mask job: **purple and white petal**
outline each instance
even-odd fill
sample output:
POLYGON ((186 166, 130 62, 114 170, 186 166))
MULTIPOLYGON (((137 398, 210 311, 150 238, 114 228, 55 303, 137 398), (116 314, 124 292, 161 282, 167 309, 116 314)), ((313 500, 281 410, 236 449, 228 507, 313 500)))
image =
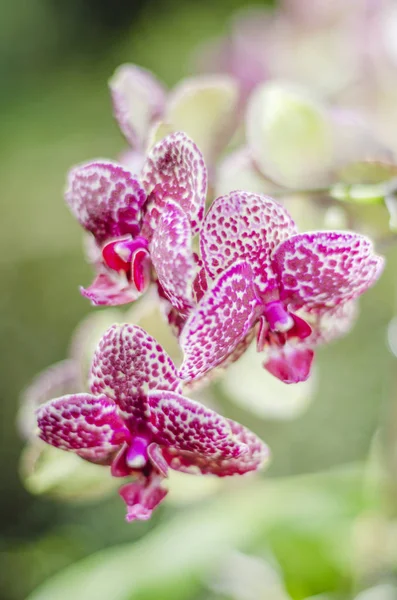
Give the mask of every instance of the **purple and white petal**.
POLYGON ((49 367, 37 375, 29 386, 23 392, 21 398, 21 406, 18 412, 17 421, 18 428, 22 436, 27 439, 32 437, 36 437, 35 432, 37 425, 37 420, 35 414, 37 408, 51 399, 66 394, 77 392, 80 388, 81 384, 80 379, 80 368, 76 361, 70 359, 66 359, 55 364, 49 367))
POLYGON ((247 451, 246 445, 235 439, 227 419, 198 402, 189 399, 179 394, 161 390, 152 393, 147 397, 150 411, 150 426, 157 444, 206 456, 230 458, 239 456, 247 451))
POLYGON ((201 267, 195 278, 193 282, 193 295, 196 303, 200 302, 208 288, 208 283, 205 268, 201 267))
POLYGON ((257 334, 258 325, 254 325, 247 334, 238 344, 235 348, 233 352, 225 359, 225 361, 218 365, 218 369, 225 371, 227 367, 237 361, 245 352, 249 347, 253 341, 257 334))
POLYGON ((148 477, 142 477, 135 481, 122 486, 119 490, 119 494, 126 504, 127 510, 126 520, 129 522, 136 520, 148 520, 151 516, 154 509, 160 504, 169 491, 161 486, 163 478, 159 475, 154 473, 148 477))
POLYGON ((355 233, 345 232, 320 231, 320 232, 298 234, 281 244, 274 253, 273 268, 278 275, 282 299, 290 302, 294 308, 304 307, 309 310, 315 308, 332 308, 356 298, 374 284, 382 272, 384 259, 374 253, 372 242, 366 237, 355 233))
POLYGON ((155 339, 136 325, 126 324, 122 325, 114 325, 105 332, 99 343, 93 359, 90 378, 90 387, 93 394, 104 394, 116 402, 126 418, 131 417, 134 425, 138 426, 139 422, 146 422, 149 413, 146 398, 148 391, 157 389, 173 391, 180 391, 181 383, 177 376, 176 369, 172 361, 155 339))
POLYGON ((167 321, 173 334, 174 334, 176 338, 179 338, 181 332, 184 326, 186 321, 186 317, 181 315, 172 305, 166 296, 160 285, 158 285, 158 293, 161 313, 166 321, 167 321))
POLYGON ((220 477, 239 475, 258 470, 264 467, 270 458, 270 452, 265 443, 252 432, 238 423, 231 420, 227 419, 235 440, 239 443, 244 444, 248 449, 248 451, 236 458, 229 458, 204 456, 190 452, 180 451, 173 448, 163 448, 163 455, 171 469, 192 474, 200 474, 204 475, 211 474, 220 477))
POLYGON ((140 228, 141 210, 146 200, 146 194, 140 183, 129 170, 114 162, 97 161, 84 164, 74 167, 69 173, 65 199, 73 214, 84 228, 93 234, 99 244, 109 239, 127 234, 138 235, 140 228))
POLYGON ((143 169, 142 181, 150 203, 149 213, 146 219, 146 227, 155 230, 159 215, 169 200, 173 200, 180 205, 188 217, 191 223, 192 235, 198 233, 204 214, 205 203, 207 188, 207 174, 203 156, 194 142, 182 132, 177 132, 169 135, 155 145, 150 151, 143 169))
POLYGON ((260 302, 256 294, 251 267, 243 262, 231 266, 217 281, 191 313, 181 334, 180 339, 181 347, 184 353, 184 361, 180 370, 181 378, 188 381, 194 379, 221 364, 236 348, 240 342, 245 338, 257 319, 260 302))
POLYGON ((145 149, 151 125, 161 116, 164 110, 166 91, 163 85, 157 80, 153 74, 146 70, 133 64, 124 64, 119 67, 109 81, 109 86, 112 99, 114 115, 124 136, 134 149, 145 149))
POLYGON ((191 229, 187 215, 177 203, 170 200, 161 215, 150 244, 150 252, 152 263, 163 290, 166 296, 177 311, 184 315, 193 307, 192 286, 196 271, 196 267, 191 245, 191 229))
POLYGON ((37 411, 37 419, 39 430, 39 437, 47 443, 61 449, 74 452, 85 458, 94 461, 103 461, 118 449, 125 441, 129 441, 130 434, 122 419, 117 413, 117 407, 115 403, 104 395, 95 397, 86 393, 82 393, 64 396, 53 400, 40 407, 37 411))
POLYGON ((235 191, 225 196, 220 197, 213 203, 207 214, 201 231, 200 242, 202 256, 207 273, 213 278, 221 273, 236 261, 243 260, 250 264, 254 273, 254 278, 259 290, 268 294, 277 284, 275 276, 271 267, 271 258, 272 254, 279 244, 287 239, 297 231, 294 223, 286 209, 269 197, 263 195, 247 193, 242 191, 235 191))
POLYGON ((135 286, 129 282, 123 274, 111 273, 107 270, 100 268, 98 273, 93 282, 88 288, 80 288, 81 294, 88 299, 96 306, 116 306, 130 303, 135 301, 140 295, 135 286))
POLYGON ((341 304, 335 308, 319 311, 315 311, 305 316, 312 329, 312 334, 306 341, 312 347, 323 344, 328 343, 345 335, 350 331, 355 324, 358 317, 358 302, 355 300, 341 304))

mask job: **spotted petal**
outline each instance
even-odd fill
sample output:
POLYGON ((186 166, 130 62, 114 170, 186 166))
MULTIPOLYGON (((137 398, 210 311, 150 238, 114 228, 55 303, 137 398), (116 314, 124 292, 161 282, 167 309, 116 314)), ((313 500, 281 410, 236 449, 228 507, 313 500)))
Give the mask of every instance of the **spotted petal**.
POLYGON ((163 455, 170 467, 175 470, 193 474, 200 473, 204 475, 211 474, 221 477, 227 476, 240 475, 263 468, 268 461, 270 456, 269 448, 252 432, 238 423, 231 420, 227 419, 230 428, 236 442, 243 444, 248 448, 248 451, 236 458, 229 458, 204 456, 184 451, 179 451, 172 448, 163 448, 163 455))
POLYGON ((146 200, 145 191, 129 170, 116 163, 99 161, 85 164, 73 168, 69 174, 65 198, 73 214, 84 228, 93 234, 99 244, 108 239, 122 235, 129 234, 136 235, 140 229, 141 209, 146 200))
POLYGON ((358 316, 358 308, 357 301, 353 300, 342 304, 334 308, 321 311, 313 311, 313 313, 305 315, 304 317, 310 325, 313 333, 307 338, 307 342, 312 347, 330 342, 347 334, 353 328, 358 316))
POLYGON ((80 380, 80 374, 79 365, 73 360, 67 359, 54 364, 49 367, 37 375, 29 386, 24 391, 21 397, 21 406, 17 418, 18 429, 25 439, 35 436, 35 432, 37 425, 37 420, 35 416, 35 412, 38 407, 53 398, 64 394, 68 394, 79 390, 81 385, 80 380))
POLYGON ((208 283, 205 268, 201 267, 196 276, 193 282, 193 292, 194 298, 197 303, 201 300, 205 293, 208 289, 208 283))
POLYGON ((88 288, 80 288, 81 294, 88 299, 96 306, 114 306, 131 303, 137 299, 140 295, 135 286, 128 282, 126 278, 122 274, 110 273, 106 270, 101 268, 93 282, 88 288))
POLYGON ((283 298, 291 301, 295 308, 303 307, 307 309, 318 308, 331 308, 356 298, 373 285, 380 275, 383 267, 383 258, 374 253, 371 241, 362 235, 346 232, 337 232, 326 231, 295 235, 278 247, 273 258, 273 268, 278 275, 283 298))
POLYGON ((166 92, 163 85, 147 70, 132 64, 124 64, 117 69, 109 82, 115 117, 123 133, 130 145, 136 149, 144 149, 146 144, 150 127, 154 121, 160 117, 164 109, 166 92))
POLYGON ((90 386, 93 394, 105 394, 117 403, 126 417, 133 417, 134 422, 137 426, 139 421, 146 421, 148 414, 146 396, 148 391, 158 389, 173 391, 179 391, 180 385, 173 362, 154 338, 136 325, 123 324, 125 325, 114 325, 107 330, 99 343, 93 359, 90 380, 90 386))
POLYGON ((252 268, 244 263, 238 263, 229 268, 206 294, 196 308, 191 313, 181 334, 180 343, 184 353, 184 361, 180 370, 181 378, 188 381, 194 379, 219 365, 235 350, 241 340, 247 335, 257 318, 257 309, 259 302, 253 282, 252 268))
POLYGON ((143 167, 142 182, 151 202, 151 207, 148 217, 148 228, 154 230, 157 223, 158 216, 169 200, 173 200, 180 205, 190 220, 192 230, 192 234, 198 233, 199 228, 204 215, 204 211, 207 187, 207 174, 203 156, 198 148, 191 139, 181 132, 176 132, 166 137, 152 148, 143 167))
POLYGON ((126 520, 129 522, 136 520, 148 520, 151 516, 153 511, 161 502, 164 499, 168 492, 165 488, 161 487, 162 477, 156 474, 153 474, 146 478, 140 478, 136 481, 126 484, 119 489, 119 494, 126 504, 127 510, 126 520))
POLYGON ((296 233, 296 227, 287 211, 279 204, 267 196, 236 191, 225 196, 218 198, 212 205, 206 216, 200 237, 201 251, 205 267, 209 275, 213 277, 221 273, 237 260, 243 260, 250 264, 253 269, 255 281, 261 292, 268 292, 277 284, 276 279, 271 267, 271 255, 280 243, 296 233))
POLYGON ((116 451, 123 442, 130 440, 130 434, 122 419, 118 416, 116 404, 104 395, 95 397, 85 393, 67 395, 51 401, 40 407, 37 411, 37 419, 40 432, 39 437, 52 446, 77 453, 84 458, 95 461, 103 461, 116 451))
POLYGON ((169 201, 160 218, 158 225, 154 232, 150 247, 150 254, 155 271, 165 294, 175 309, 180 313, 185 314, 192 306, 192 286, 196 270, 191 245, 191 229, 187 215, 177 203, 169 201))
POLYGON ((148 396, 148 401, 150 412, 150 423, 156 442, 160 445, 213 457, 230 458, 239 456, 247 451, 246 444, 237 441, 234 437, 228 421, 223 417, 199 403, 184 397, 179 394, 166 391, 155 391, 148 396))

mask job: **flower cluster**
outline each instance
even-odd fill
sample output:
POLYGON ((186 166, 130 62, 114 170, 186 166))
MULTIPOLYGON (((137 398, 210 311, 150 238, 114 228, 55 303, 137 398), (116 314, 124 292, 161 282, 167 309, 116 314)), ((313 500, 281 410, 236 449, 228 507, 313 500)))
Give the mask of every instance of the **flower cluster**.
POLYGON ((97 274, 93 284, 81 292, 96 305, 117 305, 134 301, 148 288, 154 269, 167 296, 171 298, 177 309, 184 311, 191 305, 189 284, 194 266, 194 258, 191 248, 191 237, 198 232, 204 213, 207 179, 203 157, 197 147, 184 133, 174 133, 156 145, 149 154, 143 166, 141 177, 137 178, 126 168, 117 163, 97 161, 75 167, 69 175, 66 199, 73 213, 85 230, 91 234, 90 252, 97 274))
MULTIPOLYGON (((353 231, 324 230, 301 233, 283 202, 250 188, 251 176, 245 189, 237 189, 213 199, 213 190, 219 186, 216 159, 237 126, 242 104, 238 102, 237 86, 230 79, 200 78, 187 82, 169 94, 151 74, 130 64, 118 69, 110 84, 115 115, 130 146, 119 162, 98 160, 73 167, 67 181, 66 202, 88 237, 87 252, 96 274, 93 283, 81 293, 95 305, 117 306, 139 301, 147 304, 149 287, 163 311, 183 353, 183 362, 178 368, 155 338, 135 324, 113 325, 104 332, 95 350, 88 376, 77 374, 78 360, 73 362, 73 384, 81 387, 40 405, 36 412, 40 439, 50 445, 73 453, 86 461, 109 468, 112 477, 128 479, 119 492, 127 507, 127 520, 147 519, 167 494, 164 482, 169 470, 222 477, 255 472, 266 464, 269 454, 267 446, 250 430, 182 394, 188 390, 206 384, 243 355, 255 340, 257 351, 262 353, 264 367, 281 382, 292 384, 309 379, 315 348, 349 332, 358 313, 357 299, 379 279, 384 259, 375 253, 371 239, 353 231)), ((274 94, 262 91, 253 98, 247 113, 247 138, 251 141, 249 162, 245 149, 232 156, 233 176, 247 175, 247 167, 271 178, 275 188, 279 185, 301 183, 301 170, 276 161, 261 137, 261 129, 253 125, 264 105, 273 107, 274 94)), ((328 163, 313 175, 313 182, 330 171, 328 163)), ((310 127, 314 113, 308 113, 310 127)))

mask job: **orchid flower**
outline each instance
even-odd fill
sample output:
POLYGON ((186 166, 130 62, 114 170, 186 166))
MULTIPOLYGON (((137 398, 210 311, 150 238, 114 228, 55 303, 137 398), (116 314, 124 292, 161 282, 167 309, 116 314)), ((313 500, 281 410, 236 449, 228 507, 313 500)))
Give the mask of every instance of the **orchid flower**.
POLYGON ((96 278, 89 288, 82 289, 82 293, 96 305, 117 305, 132 302, 145 292, 151 281, 158 280, 166 297, 177 310, 183 313, 192 306, 191 285, 195 275, 195 261, 191 246, 191 238, 198 232, 204 213, 207 184, 207 174, 203 158, 197 146, 183 133, 178 132, 168 136, 153 147, 146 159, 140 181, 122 165, 113 162, 97 161, 77 166, 70 172, 66 196, 66 200, 73 214, 82 226, 92 237, 91 258, 96 270, 96 278))
POLYGON ((225 75, 211 76, 200 76, 182 80, 169 94, 164 85, 150 72, 134 64, 123 64, 117 68, 109 83, 115 117, 121 130, 132 149, 124 154, 123 160, 138 172, 144 155, 153 141, 159 141, 165 133, 182 130, 193 139, 205 157, 206 163, 212 166, 220 151, 225 147, 236 127, 236 114, 238 102, 238 84, 230 77, 225 75))
POLYGON ((65 453, 42 442, 36 435, 37 421, 35 413, 38 408, 52 398, 77 392, 86 387, 92 354, 104 330, 123 315, 118 309, 107 309, 90 314, 81 321, 73 333, 67 358, 48 367, 37 375, 21 394, 21 403, 17 416, 17 426, 25 444, 20 459, 19 472, 25 486, 31 493, 38 494, 47 493, 62 500, 91 499, 105 495, 115 488, 114 480, 99 466, 80 460, 77 456, 65 453))
POLYGON ((137 325, 113 325, 101 338, 93 359, 90 380, 91 393, 72 394, 55 399, 38 408, 37 415, 40 438, 55 447, 73 452, 88 461, 110 467, 112 476, 123 478, 132 476, 136 479, 122 486, 119 492, 127 507, 127 520, 147 520, 168 492, 162 485, 169 468, 187 473, 211 474, 221 477, 255 471, 263 465, 268 457, 268 449, 253 433, 239 424, 223 417, 200 404, 181 395, 182 382, 172 361, 155 339, 137 325))
POLYGON ((185 381, 195 380, 216 367, 235 360, 244 352, 256 334, 258 352, 265 351, 265 368, 287 384, 305 381, 310 373, 314 347, 341 335, 350 329, 356 312, 356 299, 375 283, 382 270, 383 259, 375 254, 370 239, 356 233, 332 231, 321 231, 298 234, 294 223, 286 209, 269 197, 236 191, 215 201, 207 214, 201 232, 200 241, 203 264, 201 277, 206 280, 208 288, 184 325, 180 339, 185 358, 180 370, 180 377, 185 381))

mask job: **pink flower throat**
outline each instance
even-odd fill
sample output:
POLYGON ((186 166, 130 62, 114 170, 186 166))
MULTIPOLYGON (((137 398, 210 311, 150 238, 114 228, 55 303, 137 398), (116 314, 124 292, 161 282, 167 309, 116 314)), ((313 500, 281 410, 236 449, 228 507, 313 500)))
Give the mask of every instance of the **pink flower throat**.
POLYGON ((312 330, 308 323, 296 315, 288 312, 280 301, 268 302, 264 307, 263 312, 260 318, 260 324, 257 339, 257 350, 261 351, 269 344, 275 346, 284 346, 288 339, 295 338, 302 340, 306 338, 311 334, 312 330))
POLYGON ((148 248, 148 241, 144 238, 139 236, 134 239, 130 236, 121 238, 106 243, 102 250, 102 256, 106 266, 120 274, 125 274, 129 282, 133 282, 136 288, 139 292, 143 292, 147 287, 150 281, 150 277, 151 263, 148 248))

